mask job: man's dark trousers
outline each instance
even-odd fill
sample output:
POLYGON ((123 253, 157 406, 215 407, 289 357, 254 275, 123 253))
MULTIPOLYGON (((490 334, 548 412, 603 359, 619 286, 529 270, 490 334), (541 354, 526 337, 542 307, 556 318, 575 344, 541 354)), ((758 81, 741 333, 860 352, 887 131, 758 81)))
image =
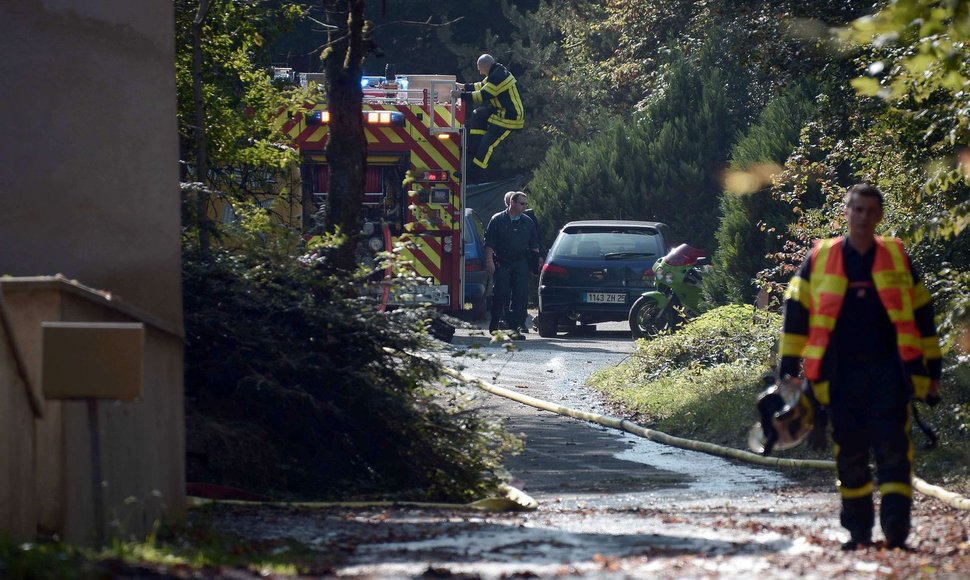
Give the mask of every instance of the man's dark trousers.
POLYGON ((527 259, 523 258, 512 262, 502 262, 497 265, 494 278, 493 300, 489 330, 493 331, 498 329, 498 324, 508 306, 511 297, 515 298, 510 302, 515 309, 506 321, 511 329, 516 329, 524 327, 526 315, 526 307, 528 296, 528 286, 530 272, 527 259))

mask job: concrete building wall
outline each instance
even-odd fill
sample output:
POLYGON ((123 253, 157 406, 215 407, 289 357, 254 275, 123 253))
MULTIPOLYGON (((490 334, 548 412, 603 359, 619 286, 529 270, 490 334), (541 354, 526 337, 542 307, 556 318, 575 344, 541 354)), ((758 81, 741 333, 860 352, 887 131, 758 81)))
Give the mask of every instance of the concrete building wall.
POLYGON ((0 472, 32 465, 34 469, 0 481, 0 531, 22 535, 33 530, 58 533, 67 540, 89 543, 92 523, 89 424, 84 402, 42 401, 42 415, 30 406, 30 384, 40 385, 41 321, 146 321, 144 397, 132 403, 100 402, 98 408, 107 516, 121 520, 123 529, 108 530, 112 535, 137 536, 149 530, 154 519, 175 520, 184 512, 184 432, 180 220, 174 50, 174 12, 171 0, 2 0, 0 6, 0 201, 0 277, 0 293, 6 296, 11 330, 0 343, 0 472), (59 274, 102 292, 82 290, 62 279, 47 279, 30 292, 19 278, 59 274), (16 372, 14 347, 23 353, 26 380, 16 372))
POLYGON ((0 275, 27 276, 62 274, 92 287, 109 290, 126 301, 176 325, 181 326, 180 249, 177 128, 174 59, 174 12, 171 0, 3 0, 0 9, 0 153, 0 275))

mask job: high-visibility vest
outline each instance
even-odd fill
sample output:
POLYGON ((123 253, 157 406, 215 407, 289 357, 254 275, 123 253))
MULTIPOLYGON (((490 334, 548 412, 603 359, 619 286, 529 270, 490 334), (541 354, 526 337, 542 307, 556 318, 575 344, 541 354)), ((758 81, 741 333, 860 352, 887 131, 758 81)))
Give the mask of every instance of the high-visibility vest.
MULTIPOLYGON (((805 377, 812 381, 821 379, 822 362, 842 306, 849 282, 845 271, 843 253, 844 237, 818 240, 811 253, 812 264, 810 288, 811 303, 808 335, 803 352, 805 377)), ((876 253, 872 271, 872 278, 880 300, 895 328, 897 348, 901 359, 905 363, 924 360, 923 341, 914 318, 915 289, 912 272, 901 241, 894 238, 876 236, 876 253)), ((924 396, 930 380, 923 373, 912 376, 917 397, 924 396)))

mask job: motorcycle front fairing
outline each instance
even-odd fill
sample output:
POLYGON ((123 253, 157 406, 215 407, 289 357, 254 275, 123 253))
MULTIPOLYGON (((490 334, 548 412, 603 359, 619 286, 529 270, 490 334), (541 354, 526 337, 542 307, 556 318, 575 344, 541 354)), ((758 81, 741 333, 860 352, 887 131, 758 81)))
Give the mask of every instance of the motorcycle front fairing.
POLYGON ((663 291, 655 290, 644 292, 639 299, 652 299, 656 304, 659 310, 664 310, 671 301, 671 296, 663 291))

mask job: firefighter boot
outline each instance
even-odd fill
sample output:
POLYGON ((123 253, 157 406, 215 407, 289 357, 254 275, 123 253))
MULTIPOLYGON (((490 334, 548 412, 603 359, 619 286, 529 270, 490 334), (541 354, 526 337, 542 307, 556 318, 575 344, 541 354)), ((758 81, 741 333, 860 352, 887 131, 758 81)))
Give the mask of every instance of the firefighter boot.
POLYGON ((893 493, 884 495, 881 499, 880 514, 880 522, 886 541, 886 549, 896 549, 907 550, 906 541, 910 531, 910 516, 912 500, 904 495, 893 493))
POLYGON ((852 551, 872 545, 871 537, 874 524, 874 510, 872 496, 867 495, 860 498, 842 498, 841 523, 850 533, 850 539, 841 546, 842 551, 852 551))

